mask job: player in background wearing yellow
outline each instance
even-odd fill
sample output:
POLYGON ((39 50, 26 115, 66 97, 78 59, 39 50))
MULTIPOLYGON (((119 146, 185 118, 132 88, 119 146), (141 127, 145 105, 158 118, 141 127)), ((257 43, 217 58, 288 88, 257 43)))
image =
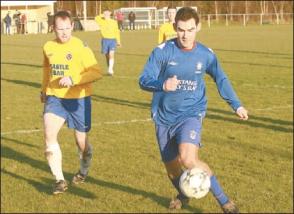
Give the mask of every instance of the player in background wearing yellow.
POLYGON ((121 46, 120 39, 120 32, 118 28, 117 22, 115 20, 111 19, 111 11, 107 9, 106 10, 102 12, 104 13, 95 17, 95 20, 98 24, 99 25, 102 37, 101 44, 101 50, 102 54, 105 54, 108 67, 108 72, 109 76, 114 74, 113 68, 114 64, 114 55, 116 47, 117 46, 121 46))
POLYGON ((175 18, 177 10, 175 7, 168 7, 167 10, 167 14, 169 21, 168 23, 165 23, 161 25, 159 29, 158 40, 158 44, 160 44, 166 41, 177 37, 177 34, 175 30, 174 29, 175 18))
POLYGON ((56 181, 53 187, 53 194, 63 193, 68 187, 62 171, 62 153, 57 138, 59 132, 65 121, 68 127, 74 129, 75 141, 79 151, 80 164, 80 168, 71 181, 75 184, 83 183, 88 173, 92 157, 92 147, 88 139, 87 134, 90 130, 91 126, 91 104, 92 82, 102 77, 101 71, 97 64, 95 57, 90 48, 79 39, 72 36, 73 22, 70 14, 66 11, 59 11, 54 16, 53 28, 57 39, 46 42, 43 48, 44 55, 43 70, 43 78, 41 95, 41 102, 45 103, 43 116, 45 133, 45 154, 52 173, 55 177, 56 181))

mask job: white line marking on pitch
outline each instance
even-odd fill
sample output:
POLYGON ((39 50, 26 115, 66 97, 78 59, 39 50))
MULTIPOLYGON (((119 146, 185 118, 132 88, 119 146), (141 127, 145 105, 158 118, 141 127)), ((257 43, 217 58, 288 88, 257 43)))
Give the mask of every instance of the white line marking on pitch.
MULTIPOLYGON (((94 123, 93 122, 92 127, 96 126, 105 125, 118 125, 131 123, 144 122, 149 122, 153 120, 150 118, 147 119, 134 119, 127 121, 109 121, 98 123, 94 123)), ((34 129, 30 130, 19 130, 6 132, 2 132, 1 135, 2 136, 12 134, 27 134, 36 132, 40 132, 44 130, 42 129, 34 129)), ((62 127, 65 128, 67 127, 62 127)))
MULTIPOLYGON (((94 123, 93 122, 92 127, 96 126, 105 125, 118 125, 131 123, 144 122, 149 122, 153 120, 150 118, 147 119, 134 119, 126 121, 109 121, 98 123, 94 123)), ((1 135, 2 136, 12 134, 26 134, 43 131, 43 129, 34 129, 30 130, 19 130, 6 132, 2 132, 1 135)), ((285 106, 276 106, 265 108, 257 109, 253 109, 253 112, 256 111, 273 110, 278 109, 282 109, 293 108, 293 105, 289 105, 285 106)), ((64 128, 66 128, 65 126, 64 128)))

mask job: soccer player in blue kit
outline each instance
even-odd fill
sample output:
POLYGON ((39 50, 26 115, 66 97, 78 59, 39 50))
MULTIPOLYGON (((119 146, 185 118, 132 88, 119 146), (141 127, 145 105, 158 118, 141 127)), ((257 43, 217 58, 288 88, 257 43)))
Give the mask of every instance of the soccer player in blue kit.
POLYGON ((199 17, 195 10, 189 7, 183 7, 176 14, 174 27, 177 34, 177 38, 165 42, 156 47, 151 54, 139 79, 139 84, 142 89, 148 91, 153 92, 153 97, 151 110, 153 119, 155 123, 156 134, 162 160, 164 162, 168 176, 178 193, 177 197, 171 200, 169 207, 171 209, 181 209, 189 200, 181 191, 179 187, 179 181, 180 177, 183 172, 182 167, 189 169, 196 167, 200 168, 206 171, 210 177, 211 185, 210 190, 220 205, 224 213, 239 213, 238 208, 232 200, 225 194, 216 177, 211 170, 208 165, 199 159, 198 152, 201 145, 201 133, 202 123, 207 107, 207 103, 204 75, 207 73, 212 77, 216 84, 220 95, 232 108, 241 120, 248 120, 247 110, 242 105, 234 91, 226 75, 222 69, 213 51, 200 43, 195 41, 196 32, 198 31, 199 17))

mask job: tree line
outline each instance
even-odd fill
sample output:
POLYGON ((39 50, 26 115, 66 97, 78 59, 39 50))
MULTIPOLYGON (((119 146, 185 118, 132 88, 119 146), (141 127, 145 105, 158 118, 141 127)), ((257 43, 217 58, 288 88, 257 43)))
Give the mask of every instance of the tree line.
MULTIPOLYGON (((158 9, 169 6, 177 7, 190 6, 197 6, 199 14, 216 14, 214 15, 223 14, 275 14, 281 17, 286 13, 293 13, 293 1, 283 1, 277 0, 279 1, 87 1, 87 16, 95 16, 105 9, 115 10, 124 7, 155 7, 158 9)), ((57 1, 55 4, 55 11, 63 9, 71 11, 74 16, 78 15, 82 15, 83 11, 83 1, 57 1)))

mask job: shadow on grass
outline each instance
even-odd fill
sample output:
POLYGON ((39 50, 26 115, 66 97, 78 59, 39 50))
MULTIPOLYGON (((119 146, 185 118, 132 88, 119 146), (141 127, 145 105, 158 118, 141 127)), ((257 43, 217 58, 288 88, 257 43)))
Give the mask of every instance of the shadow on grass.
MULTIPOLYGON (((230 118, 225 115, 234 115, 234 112, 213 108, 208 108, 208 112, 206 118, 214 120, 226 121, 253 127, 263 128, 272 130, 277 131, 291 133, 289 132, 293 132, 293 121, 288 121, 276 119, 272 119, 272 118, 249 115, 249 121, 242 121, 237 118, 230 118), (218 113, 224 115, 216 115, 212 113, 218 113), (263 124, 267 122, 270 124, 263 124)), ((120 105, 129 107, 145 109, 150 109, 150 103, 144 102, 131 101, 129 100, 111 97, 109 97, 93 94, 91 100, 99 102, 111 103, 116 105, 120 105)), ((9 79, 1 78, 1 80, 17 84, 30 86, 39 89, 42 85, 38 83, 19 80, 13 80, 9 79)))
MULTIPOLYGON (((292 125, 293 127, 293 121, 287 121, 278 119, 274 119, 265 117, 250 115, 250 120, 259 120, 265 122, 274 123, 272 124, 288 125, 292 125)), ((210 108, 209 106, 208 111, 208 112, 211 111, 211 112, 220 113, 222 114, 231 116, 231 115, 235 113, 228 111, 214 108, 210 108)))
MULTIPOLYGON (((142 190, 136 189, 132 187, 115 183, 93 178, 94 177, 89 176, 86 181, 100 186, 109 188, 122 191, 125 192, 130 193, 134 195, 138 195, 142 196, 146 198, 150 198, 151 199, 160 205, 167 208, 169 206, 170 198, 163 197, 151 192, 149 192, 142 190)), ((202 213, 202 210, 187 205, 184 209, 194 213, 202 213)))
MULTIPOLYGON (((156 202, 164 207, 168 207, 169 199, 158 195, 154 193, 141 190, 128 186, 124 185, 93 178, 90 175, 87 179, 87 183, 88 182, 104 187, 113 189, 125 192, 132 194, 140 195, 144 197, 149 198, 156 202)), ((50 173, 49 167, 46 163, 42 161, 36 160, 30 157, 7 146, 1 145, 1 157, 16 161, 22 164, 27 164, 34 168, 50 173)), ((41 182, 26 178, 20 175, 10 172, 6 169, 1 169, 1 173, 2 172, 15 178, 25 181, 29 184, 36 188, 39 192, 49 194, 47 195, 52 195, 52 185, 54 180, 46 178, 42 178, 43 182, 41 182)), ((93 198, 97 198, 95 194, 91 192, 85 190, 75 185, 71 185, 68 190, 69 193, 80 196, 81 197, 95 199, 93 198)), ((192 206, 188 206, 184 208, 193 212, 200 212, 202 211, 197 209, 190 207, 192 206)), ((65 172, 64 174, 66 178, 72 178, 74 174, 65 172)))
POLYGON ((1 174, 3 173, 17 179, 25 181, 29 184, 33 186, 36 190, 42 193, 46 193, 48 195, 52 195, 52 191, 47 184, 42 183, 31 179, 26 178, 22 176, 16 174, 12 172, 10 172, 5 169, 1 169, 1 174))
POLYGON ((289 53, 284 53, 268 52, 261 51, 245 50, 238 50, 222 49, 217 49, 217 48, 213 50, 217 51, 221 51, 232 52, 243 53, 258 54, 268 55, 281 56, 287 56, 289 57, 293 56, 289 53))
POLYGON ((29 86, 31 87, 40 89, 41 88, 41 84, 39 83, 26 81, 20 80, 15 80, 3 78, 1 78, 1 80, 11 83, 22 85, 29 86))
POLYGON ((13 65, 24 66, 33 67, 42 68, 43 66, 42 65, 30 64, 23 63, 11 62, 1 62, 1 64, 8 65, 13 65))
POLYGON ((92 100, 100 102, 109 103, 120 105, 132 107, 139 108, 148 109, 150 108, 150 104, 146 102, 137 102, 121 99, 110 97, 103 96, 94 94, 92 96, 92 100))
POLYGON ((227 61, 223 60, 222 63, 235 64, 245 65, 254 66, 269 67, 287 68, 293 68, 293 66, 288 66, 280 65, 265 63, 267 64, 257 63, 246 62, 232 61, 227 61))
MULTIPOLYGON (((42 161, 36 160, 24 154, 9 147, 5 146, 1 144, 1 158, 6 158, 8 159, 17 161, 22 164, 27 164, 34 168, 50 173, 50 169, 47 163, 42 161)), ((17 178, 28 181, 29 184, 34 184, 33 186, 40 192, 51 193, 52 195, 52 185, 54 181, 55 180, 47 179, 42 179, 44 180, 46 184, 42 184, 39 182, 34 181, 15 174, 14 176, 17 178)), ((69 192, 73 194, 75 194, 81 197, 90 198, 96 198, 95 194, 80 188, 76 186, 73 186, 69 192)), ((65 172, 64 171, 64 176, 71 179, 73 176, 73 174, 65 172)))
POLYGON ((7 137, 1 136, 1 141, 4 140, 9 141, 15 143, 19 145, 24 145, 29 147, 40 148, 38 146, 23 142, 13 139, 7 137))

